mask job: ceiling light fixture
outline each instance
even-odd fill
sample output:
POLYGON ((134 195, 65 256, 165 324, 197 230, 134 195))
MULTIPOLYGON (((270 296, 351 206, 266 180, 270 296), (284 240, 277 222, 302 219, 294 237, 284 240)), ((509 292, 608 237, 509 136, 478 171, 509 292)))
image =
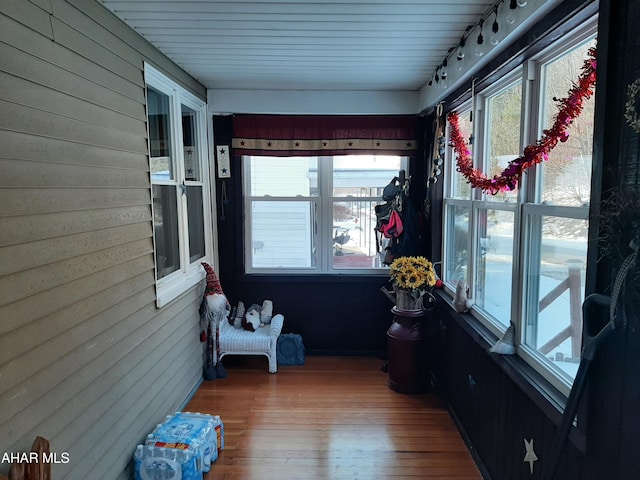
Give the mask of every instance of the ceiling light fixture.
POLYGON ((441 80, 440 84, 440 88, 444 89, 448 87, 447 79, 447 75, 448 75, 445 67, 446 67, 447 63, 447 59, 445 58, 442 65, 440 67, 440 76, 441 80))
POLYGON ((442 79, 445 79, 447 77, 447 73, 446 68, 448 64, 447 58, 445 58, 440 68, 440 75, 442 79))
POLYGON ((458 46, 456 56, 458 61, 460 61, 464 59, 465 55, 464 46, 465 48, 465 41, 464 36, 463 39, 462 37, 458 46))
POLYGON ((475 50, 475 55, 481 57, 484 53, 483 46, 484 42, 484 38, 482 33, 483 27, 484 19, 481 19, 479 25, 480 30, 477 39, 477 44, 475 50))
MULTIPOLYGON (((453 75, 454 80, 459 77, 463 69, 471 66, 479 60, 474 59, 469 62, 464 62, 468 40, 474 30, 478 28, 478 34, 473 45, 473 55, 482 58, 487 51, 504 41, 505 26, 501 32, 498 16, 500 12, 501 16, 500 20, 511 25, 519 21, 520 15, 516 10, 527 5, 529 0, 505 0, 496 0, 490 8, 486 10, 476 23, 467 26, 458 43, 449 49, 443 62, 435 68, 427 85, 439 88, 446 88, 448 75, 448 60, 449 56, 456 59, 453 65, 455 71, 453 75), (488 38, 489 47, 485 49, 485 41, 483 33, 484 22, 490 22, 492 14, 491 31, 488 38), (504 2, 505 8, 500 7, 504 2)), ((507 32, 514 27, 506 27, 507 32)))
POLYGON ((500 40, 499 35, 499 26, 497 18, 498 18, 498 5, 496 5, 494 9, 494 15, 495 15, 493 24, 492 25, 492 33, 489 40, 491 45, 495 46, 499 44, 500 40))
POLYGON ((518 7, 517 0, 510 0, 509 9, 508 14, 507 12, 506 20, 508 24, 512 24, 515 23, 515 16, 516 18, 515 12, 518 7))

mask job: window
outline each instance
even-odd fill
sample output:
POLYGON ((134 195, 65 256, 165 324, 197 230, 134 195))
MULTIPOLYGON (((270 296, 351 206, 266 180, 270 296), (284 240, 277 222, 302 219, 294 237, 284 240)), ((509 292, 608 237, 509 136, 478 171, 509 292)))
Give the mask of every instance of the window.
POLYGON ((401 169, 406 169, 407 159, 397 156, 363 155, 344 155, 346 156, 286 157, 244 156, 243 160, 245 211, 245 259, 246 271, 252 273, 371 273, 372 269, 385 268, 378 253, 374 231, 376 220, 374 207, 382 202, 382 190, 401 169))
MULTIPOLYGON (((588 217, 591 177, 591 158, 593 146, 594 96, 583 104, 583 111, 570 127, 568 141, 559 143, 549 156, 549 161, 540 165, 536 172, 535 181, 530 184, 528 200, 523 209, 524 244, 523 263, 527 275, 523 279, 523 315, 528 320, 522 331, 524 353, 542 362, 561 378, 572 380, 577 371, 582 343, 582 315, 581 306, 584 296, 588 235, 588 217)), ((538 134, 551 125, 556 108, 554 98, 564 96, 580 73, 580 69, 590 47, 594 46, 596 40, 588 39, 571 48, 553 51, 540 58, 536 73, 540 93, 537 106, 541 113, 538 134)))
MULTIPOLYGON (((515 220, 517 191, 488 195, 477 191, 472 206, 475 229, 473 253, 476 260, 473 271, 475 302, 501 328, 509 325, 512 297, 511 292, 512 286, 515 220)), ((481 97, 484 101, 484 135, 478 135, 478 145, 482 152, 481 158, 484 172, 489 176, 499 174, 507 165, 509 161, 519 156, 522 95, 521 75, 519 70, 512 79, 500 88, 481 97)))
POLYGON ((203 271, 200 265, 211 253, 211 236, 206 226, 211 224, 210 218, 209 181, 208 175, 205 113, 206 104, 148 65, 145 65, 145 78, 146 84, 150 169, 153 203, 153 222, 157 291, 157 303, 159 307, 170 301, 203 278, 203 271))
MULTIPOLYGON (((584 297, 593 130, 594 96, 584 104, 583 113, 571 124, 569 141, 559 143, 551 153, 548 161, 528 170, 518 191, 489 195, 470 187, 452 162, 448 162, 444 205, 443 278, 452 290, 461 279, 469 284, 474 302, 472 313, 498 336, 502 335, 512 321, 516 324, 518 335, 518 353, 562 391, 568 394, 579 364, 582 325, 581 304, 584 297)), ((595 43, 595 21, 582 30, 559 42, 476 96, 475 100, 459 109, 460 128, 465 138, 473 138, 471 149, 475 166, 490 177, 501 172, 509 161, 520 156, 524 145, 535 142, 552 123, 557 112, 556 98, 563 98, 579 75, 588 51, 595 43), (472 108, 474 122, 470 121, 472 108)))

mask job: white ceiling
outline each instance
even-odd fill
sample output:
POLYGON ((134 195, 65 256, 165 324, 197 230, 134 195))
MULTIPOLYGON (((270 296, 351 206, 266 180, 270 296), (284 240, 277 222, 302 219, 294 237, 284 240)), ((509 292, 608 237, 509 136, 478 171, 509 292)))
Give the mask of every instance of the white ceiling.
POLYGON ((242 0, 99 0, 109 9, 209 89, 274 90, 419 91, 430 79, 434 71, 442 62, 449 49, 457 45, 467 26, 476 23, 495 2, 491 0, 269 0, 256 1, 242 0))

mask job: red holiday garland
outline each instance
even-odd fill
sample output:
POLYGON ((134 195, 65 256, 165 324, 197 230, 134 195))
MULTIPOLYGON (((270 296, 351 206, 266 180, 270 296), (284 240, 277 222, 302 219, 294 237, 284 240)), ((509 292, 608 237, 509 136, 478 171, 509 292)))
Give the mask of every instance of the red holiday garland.
POLYGON ((501 191, 510 191, 515 189, 522 175, 529 167, 547 160, 550 151, 560 142, 566 142, 570 136, 567 131, 574 119, 582 113, 583 102, 592 96, 596 78, 596 47, 591 47, 589 51, 577 83, 572 86, 566 98, 557 100, 559 109, 552 127, 543 131, 543 137, 534 144, 525 147, 523 156, 511 161, 502 173, 491 178, 487 177, 484 173, 473 167, 471 153, 467 147, 466 142, 459 128, 457 112, 452 112, 447 116, 451 129, 451 143, 457 155, 457 170, 462 173, 473 187, 479 188, 493 195, 501 191))

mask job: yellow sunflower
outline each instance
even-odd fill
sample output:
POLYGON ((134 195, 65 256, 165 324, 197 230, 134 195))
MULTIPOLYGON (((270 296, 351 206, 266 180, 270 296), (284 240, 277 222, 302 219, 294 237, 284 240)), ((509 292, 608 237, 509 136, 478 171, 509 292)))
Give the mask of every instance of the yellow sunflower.
POLYGON ((394 260, 390 266, 390 274, 391 278, 399 288, 421 291, 426 287, 434 287, 437 278, 432 263, 424 257, 420 256, 410 256, 406 257, 400 257, 394 260))
POLYGON ((435 285, 437 279, 436 276, 435 272, 432 270, 430 270, 425 273, 425 280, 427 284, 431 287, 435 285))
POLYGON ((431 262, 426 259, 425 257, 419 256, 417 257, 411 257, 411 261, 417 266, 422 268, 427 269, 431 268, 432 266, 431 262))
POLYGON ((411 288, 409 289, 418 288, 422 282, 421 278, 420 271, 411 266, 409 266, 405 271, 405 277, 404 288, 411 288))

